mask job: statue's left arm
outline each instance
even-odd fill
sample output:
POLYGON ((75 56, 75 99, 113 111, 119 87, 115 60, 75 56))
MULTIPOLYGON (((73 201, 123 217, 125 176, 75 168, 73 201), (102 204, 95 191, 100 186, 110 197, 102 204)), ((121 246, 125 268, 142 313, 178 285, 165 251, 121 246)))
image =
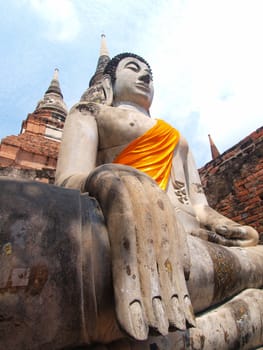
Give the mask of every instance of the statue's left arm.
POLYGON ((256 230, 249 226, 243 226, 220 214, 209 206, 204 192, 201 183, 198 171, 192 154, 189 149, 187 153, 187 158, 185 166, 186 176, 188 184, 189 196, 197 218, 200 223, 200 228, 199 232, 195 232, 192 234, 196 234, 205 239, 229 246, 251 246, 257 244, 259 238, 256 230))

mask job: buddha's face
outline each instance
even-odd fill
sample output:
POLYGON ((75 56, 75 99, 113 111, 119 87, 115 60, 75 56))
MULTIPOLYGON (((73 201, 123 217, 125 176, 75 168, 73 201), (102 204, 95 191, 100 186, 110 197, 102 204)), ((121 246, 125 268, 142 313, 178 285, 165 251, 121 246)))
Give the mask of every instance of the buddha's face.
POLYGON ((130 57, 126 57, 120 61, 117 67, 115 75, 116 75, 116 79, 113 88, 114 104, 125 103, 131 103, 143 108, 149 110, 150 106, 152 102, 154 90, 151 72, 146 64, 136 58, 130 57))

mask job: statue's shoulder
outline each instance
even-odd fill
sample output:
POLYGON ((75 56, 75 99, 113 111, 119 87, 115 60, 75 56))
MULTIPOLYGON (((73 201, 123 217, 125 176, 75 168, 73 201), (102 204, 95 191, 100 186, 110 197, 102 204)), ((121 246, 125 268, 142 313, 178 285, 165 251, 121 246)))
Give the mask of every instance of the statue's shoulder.
POLYGON ((101 109, 103 105, 94 102, 80 101, 71 108, 70 113, 71 114, 76 113, 74 112, 79 112, 83 115, 91 115, 95 117, 97 117, 100 113, 101 109))
POLYGON ((71 108, 70 113, 74 113, 76 111, 80 112, 83 115, 91 115, 95 117, 96 119, 100 119, 104 117, 105 115, 109 115, 116 114, 118 110, 116 107, 109 106, 99 103, 94 102, 80 101, 71 108))

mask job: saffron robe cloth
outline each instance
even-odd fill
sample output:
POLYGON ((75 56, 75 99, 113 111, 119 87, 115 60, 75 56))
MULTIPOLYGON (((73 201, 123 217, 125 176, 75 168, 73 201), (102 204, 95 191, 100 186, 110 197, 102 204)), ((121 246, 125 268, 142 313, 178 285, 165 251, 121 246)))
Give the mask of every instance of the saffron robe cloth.
POLYGON ((158 119, 156 124, 141 136, 137 138, 133 141, 114 159, 113 163, 117 163, 131 166, 147 174, 155 180, 163 190, 165 190, 169 180, 172 164, 174 150, 178 143, 180 135, 179 131, 172 127, 162 120, 158 119))

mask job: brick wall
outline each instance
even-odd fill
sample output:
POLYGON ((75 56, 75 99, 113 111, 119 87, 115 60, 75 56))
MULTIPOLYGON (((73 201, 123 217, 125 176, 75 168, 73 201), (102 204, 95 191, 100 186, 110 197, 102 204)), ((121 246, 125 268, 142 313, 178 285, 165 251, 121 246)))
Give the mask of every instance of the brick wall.
POLYGON ((263 244, 263 211, 262 207, 263 201, 263 127, 261 127, 214 160, 208 163, 203 167, 199 171, 202 183, 210 205, 219 212, 228 217, 240 223, 251 226, 258 230, 261 236, 261 241, 263 244))
POLYGON ((56 164, 60 142, 51 140, 41 135, 26 132, 17 136, 9 136, 3 139, 0 145, 0 166, 5 167, 27 168, 36 169, 49 168, 54 169, 56 168, 56 164))

